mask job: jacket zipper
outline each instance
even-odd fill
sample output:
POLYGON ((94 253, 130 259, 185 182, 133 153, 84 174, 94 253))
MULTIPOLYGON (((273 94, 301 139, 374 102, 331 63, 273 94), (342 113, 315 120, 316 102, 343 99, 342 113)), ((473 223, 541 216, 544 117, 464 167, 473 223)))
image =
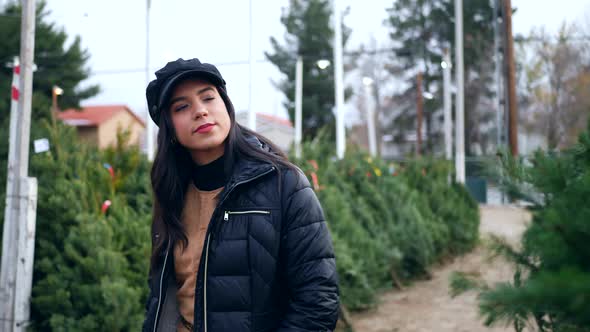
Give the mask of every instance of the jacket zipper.
MULTIPOLYGON (((210 240, 210 232, 207 237, 207 242, 205 252, 204 272, 203 285, 203 298, 204 302, 203 309, 203 314, 204 332, 207 332, 207 295, 206 297, 207 291, 207 276, 208 256, 210 240)), ((253 181, 257 179, 270 173, 276 169, 273 165, 269 170, 254 177, 237 183, 232 187, 230 189, 225 195, 222 201, 217 205, 221 207, 225 200, 234 189, 240 185, 249 182, 253 181)), ((263 211, 263 212, 271 213, 267 211, 263 211)), ((225 219, 225 213, 224 215, 224 221, 225 219)), ((224 211, 227 213, 228 211, 224 211)))
POLYGON ((156 332, 158 320, 159 318, 159 312, 161 305, 162 293, 162 289, 165 270, 166 268, 167 260, 169 253, 170 238, 169 237, 168 246, 166 252, 164 263, 162 270, 161 277, 160 275, 159 292, 158 303, 157 308, 154 325, 153 331, 156 332))
POLYGON ((209 234, 207 238, 207 243, 205 256, 204 275, 204 288, 203 292, 204 300, 204 307, 203 305, 204 311, 204 317, 203 315, 204 323, 204 332, 207 332, 207 318, 206 314, 207 310, 207 278, 208 262, 208 258, 210 239, 211 234, 209 234))
POLYGON ((229 219, 229 215, 235 215, 254 214, 262 214, 269 215, 270 213, 269 211, 257 210, 251 210, 247 211, 225 211, 224 216, 224 221, 228 221, 229 219))

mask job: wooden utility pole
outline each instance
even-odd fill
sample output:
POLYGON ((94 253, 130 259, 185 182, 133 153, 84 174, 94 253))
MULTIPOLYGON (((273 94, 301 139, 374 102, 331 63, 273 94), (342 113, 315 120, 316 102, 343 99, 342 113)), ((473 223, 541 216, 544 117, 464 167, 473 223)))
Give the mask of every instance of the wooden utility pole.
POLYGON ((417 105, 417 136, 416 155, 421 155, 422 137, 422 132, 423 110, 423 103, 422 86, 422 82, 423 76, 422 72, 418 72, 416 81, 417 87, 417 101, 416 99, 417 105))
POLYGON ((20 73, 19 89, 13 95, 13 103, 17 103, 17 107, 11 109, 11 124, 9 142, 9 160, 7 174, 7 201, 4 224, 4 232, 2 242, 2 257, 0 269, 0 332, 16 332, 25 331, 29 320, 34 251, 35 224, 37 196, 37 180, 28 176, 29 154, 34 48, 35 24, 35 0, 22 0, 20 67, 14 71, 20 73))
POLYGON ((518 116, 515 80, 515 70, 514 53, 512 29, 512 20, 511 15, 512 13, 511 0, 503 0, 503 15, 505 38, 505 53, 504 55, 505 71, 508 93, 508 110, 509 114, 508 118, 509 132, 509 139, 510 149, 513 156, 518 155, 518 116))

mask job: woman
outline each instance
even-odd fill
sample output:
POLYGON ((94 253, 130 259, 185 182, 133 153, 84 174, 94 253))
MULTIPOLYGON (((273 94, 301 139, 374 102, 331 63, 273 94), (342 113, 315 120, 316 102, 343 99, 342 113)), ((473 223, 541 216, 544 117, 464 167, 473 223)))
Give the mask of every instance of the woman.
POLYGON ((159 126, 158 149, 151 173, 154 201, 152 229, 152 255, 149 281, 150 291, 143 331, 332 331, 337 320, 339 304, 336 268, 331 240, 321 207, 305 176, 268 140, 236 123, 234 109, 226 91, 226 83, 215 66, 195 60, 177 59, 156 72, 156 79, 148 85, 146 93, 151 119, 159 126))

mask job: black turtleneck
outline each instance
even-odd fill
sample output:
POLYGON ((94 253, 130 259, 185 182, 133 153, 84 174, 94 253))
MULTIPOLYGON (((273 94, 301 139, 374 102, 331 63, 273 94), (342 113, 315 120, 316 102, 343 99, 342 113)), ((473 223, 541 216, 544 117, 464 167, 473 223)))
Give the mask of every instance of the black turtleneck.
POLYGON ((224 163, 225 159, 223 155, 215 161, 205 165, 196 165, 193 174, 193 181, 195 185, 199 190, 206 191, 211 191, 223 187, 226 183, 228 179, 224 171, 224 163))

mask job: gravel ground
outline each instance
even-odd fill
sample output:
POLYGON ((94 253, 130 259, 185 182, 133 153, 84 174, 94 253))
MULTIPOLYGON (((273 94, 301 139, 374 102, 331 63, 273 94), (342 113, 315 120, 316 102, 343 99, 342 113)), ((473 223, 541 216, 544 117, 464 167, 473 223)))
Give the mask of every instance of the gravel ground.
MULTIPOLYGON (((513 332, 511 327, 497 326, 490 328, 483 326, 481 318, 478 316, 476 294, 471 291, 452 299, 449 294, 449 277, 453 271, 461 271, 480 276, 489 283, 511 280, 512 274, 511 266, 502 260, 496 260, 490 263, 486 261, 487 254, 485 249, 481 246, 469 253, 443 265, 435 267, 431 270, 432 280, 418 281, 401 291, 393 290, 382 294, 379 298, 379 304, 376 308, 364 312, 350 314, 355 332, 475 332, 479 331, 500 332, 513 332)), ((528 213, 520 208, 509 206, 482 206, 480 210, 481 216, 480 232, 485 240, 486 235, 493 234, 503 237, 511 243, 517 243, 530 217, 528 213)))

